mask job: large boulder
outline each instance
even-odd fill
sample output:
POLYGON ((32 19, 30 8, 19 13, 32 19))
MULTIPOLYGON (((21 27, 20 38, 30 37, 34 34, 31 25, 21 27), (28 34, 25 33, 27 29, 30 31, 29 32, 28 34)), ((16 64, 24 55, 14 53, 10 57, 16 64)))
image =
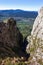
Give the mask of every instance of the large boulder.
POLYGON ((34 61, 34 65, 43 65, 43 6, 38 13, 38 16, 37 16, 33 25, 33 30, 32 28, 31 36, 28 36, 27 41, 28 39, 29 45, 28 43, 26 50, 28 54, 30 51, 31 62, 33 63, 34 61))

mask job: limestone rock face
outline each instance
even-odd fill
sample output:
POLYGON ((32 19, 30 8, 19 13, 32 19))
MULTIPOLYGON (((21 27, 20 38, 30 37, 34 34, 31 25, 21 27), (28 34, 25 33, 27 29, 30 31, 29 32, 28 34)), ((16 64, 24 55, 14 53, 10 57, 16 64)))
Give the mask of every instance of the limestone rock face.
POLYGON ((33 36, 37 36, 37 38, 39 38, 43 40, 43 6, 38 13, 38 16, 37 16, 35 21, 33 27, 31 34, 33 36))
POLYGON ((23 37, 16 25, 16 21, 12 18, 11 18, 6 22, 8 23, 0 22, 0 56, 3 55, 1 56, 5 55, 3 56, 7 55, 11 55, 11 56, 15 55, 15 51, 17 54, 17 51, 20 51, 22 49, 23 37))
POLYGON ((38 16, 37 16, 33 25, 33 29, 32 30, 30 38, 29 35, 27 39, 29 42, 29 45, 28 43, 26 50, 28 54, 30 52, 31 57, 30 55, 31 58, 32 56, 31 60, 32 64, 33 62, 38 63, 33 65, 43 65, 43 6, 38 13, 38 16), (29 41, 29 40, 30 40, 31 41, 29 41), (29 51, 28 52, 28 50, 29 50, 29 51))

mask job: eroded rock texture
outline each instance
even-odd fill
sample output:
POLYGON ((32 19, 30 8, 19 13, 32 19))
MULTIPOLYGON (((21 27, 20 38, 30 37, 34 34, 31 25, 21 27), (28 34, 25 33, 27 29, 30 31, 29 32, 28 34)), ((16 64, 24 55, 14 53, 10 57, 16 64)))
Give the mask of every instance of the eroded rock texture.
POLYGON ((38 16, 37 16, 33 25, 33 30, 32 28, 31 36, 28 36, 27 39, 29 43, 27 46, 26 51, 29 52, 30 52, 31 58, 31 60, 32 64, 34 61, 34 65, 43 65, 43 6, 38 13, 38 16))
POLYGON ((11 18, 9 19, 8 19, 7 23, 1 22, 0 23, 0 56, 3 56, 1 57, 6 56, 14 56, 19 55, 19 56, 23 54, 22 51, 23 38, 23 37, 16 25, 16 21, 12 18, 11 18))

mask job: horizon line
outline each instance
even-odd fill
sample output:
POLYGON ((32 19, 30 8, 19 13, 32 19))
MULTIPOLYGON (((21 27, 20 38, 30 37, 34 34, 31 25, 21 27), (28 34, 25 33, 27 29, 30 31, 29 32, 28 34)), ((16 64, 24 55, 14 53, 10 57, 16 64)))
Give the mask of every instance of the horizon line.
POLYGON ((0 9, 1 10, 18 10, 29 11, 39 11, 37 10, 30 10, 20 9, 16 8, 18 9, 11 9, 7 8, 9 9, 0 9))

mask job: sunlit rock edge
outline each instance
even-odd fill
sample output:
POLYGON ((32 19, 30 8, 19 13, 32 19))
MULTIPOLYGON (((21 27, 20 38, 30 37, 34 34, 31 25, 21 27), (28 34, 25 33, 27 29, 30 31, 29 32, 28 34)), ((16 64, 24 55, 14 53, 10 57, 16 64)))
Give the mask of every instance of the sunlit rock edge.
POLYGON ((33 26, 32 33, 31 31, 31 36, 28 36, 27 38, 28 44, 26 48, 27 53, 30 53, 31 61, 31 63, 35 62, 35 65, 39 64, 37 65, 43 65, 43 7, 39 10, 38 15, 35 20, 33 26))

